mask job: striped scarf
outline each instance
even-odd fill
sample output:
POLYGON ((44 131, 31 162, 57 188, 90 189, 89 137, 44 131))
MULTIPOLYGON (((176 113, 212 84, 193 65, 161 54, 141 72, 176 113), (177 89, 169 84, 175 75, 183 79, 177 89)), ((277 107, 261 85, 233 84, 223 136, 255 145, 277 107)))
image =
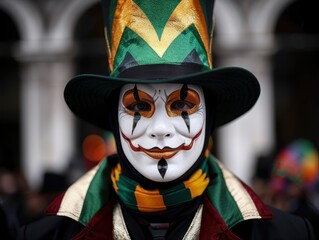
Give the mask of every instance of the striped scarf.
POLYGON ((166 210, 190 201, 198 196, 202 195, 209 183, 207 160, 205 160, 200 168, 187 180, 178 184, 171 188, 162 190, 158 189, 152 190, 146 190, 137 182, 127 177, 122 174, 120 164, 117 165, 113 170, 111 174, 111 179, 113 183, 113 187, 122 202, 131 209, 143 212, 157 212, 166 210))
MULTIPOLYGON (((242 221, 252 219, 269 218, 271 214, 268 209, 251 189, 228 170, 216 159, 212 155, 208 155, 207 159, 203 161, 207 163, 208 171, 209 183, 204 192, 226 225, 230 228, 242 221)), ((112 183, 110 176, 112 172, 115 173, 120 171, 113 171, 113 166, 110 162, 118 161, 117 156, 116 159, 107 159, 101 162, 99 165, 92 169, 69 187, 67 191, 53 202, 51 204, 47 210, 47 214, 52 215, 65 216, 73 219, 79 222, 85 226, 111 199, 113 190, 112 183)), ((112 174, 115 178, 119 180, 121 175, 112 174)), ((196 194, 200 194, 201 190, 196 194)), ((186 190, 191 192, 193 190, 186 190)))

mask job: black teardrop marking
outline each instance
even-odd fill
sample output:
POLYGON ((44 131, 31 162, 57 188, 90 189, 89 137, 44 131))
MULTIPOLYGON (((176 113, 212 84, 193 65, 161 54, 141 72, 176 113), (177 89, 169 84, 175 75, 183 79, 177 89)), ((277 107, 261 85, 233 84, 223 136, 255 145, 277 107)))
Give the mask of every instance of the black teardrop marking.
POLYGON ((135 112, 134 115, 133 121, 132 132, 131 134, 133 134, 134 131, 138 122, 141 118, 141 114, 139 112, 135 112))
POLYGON ((181 115, 183 119, 184 120, 186 125, 188 129, 188 132, 190 132, 190 121, 188 113, 185 111, 183 111, 181 115))
POLYGON ((168 166, 167 161, 163 158, 162 157, 158 163, 158 170, 163 179, 164 179, 164 177, 168 168, 168 166))

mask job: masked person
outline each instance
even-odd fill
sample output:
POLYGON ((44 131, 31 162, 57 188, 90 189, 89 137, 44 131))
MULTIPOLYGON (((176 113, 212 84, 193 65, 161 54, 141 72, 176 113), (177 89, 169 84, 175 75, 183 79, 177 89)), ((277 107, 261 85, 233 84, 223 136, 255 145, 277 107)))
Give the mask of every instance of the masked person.
POLYGON ((260 91, 259 85, 254 75, 244 69, 234 67, 222 68, 213 68, 211 56, 212 16, 214 1, 208 0, 164 0, 158 1, 136 0, 106 0, 102 2, 105 19, 105 31, 110 72, 110 76, 80 75, 71 80, 65 88, 65 99, 70 109, 79 117, 104 129, 113 131, 119 153, 106 159, 76 182, 49 206, 47 212, 49 216, 22 229, 20 239, 208 239, 312 239, 310 224, 304 219, 288 215, 274 209, 269 209, 248 186, 238 179, 207 151, 209 137, 215 128, 231 121, 248 111, 257 101, 260 91))

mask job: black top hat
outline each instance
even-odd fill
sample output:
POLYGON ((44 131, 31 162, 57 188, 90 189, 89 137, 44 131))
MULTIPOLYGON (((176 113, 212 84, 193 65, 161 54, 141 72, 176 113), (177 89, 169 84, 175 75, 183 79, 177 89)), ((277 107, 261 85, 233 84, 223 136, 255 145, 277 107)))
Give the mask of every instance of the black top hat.
POLYGON ((107 106, 111 104, 117 104, 117 102, 110 102, 112 93, 125 84, 134 83, 138 84, 161 83, 181 83, 201 85, 213 100, 215 108, 213 109, 217 126, 227 123, 247 112, 256 102, 260 93, 260 86, 254 75, 243 68, 233 67, 213 68, 211 55, 212 35, 212 20, 214 1, 210 0, 102 0, 105 23, 105 29, 110 75, 106 76, 87 74, 74 77, 66 86, 64 96, 69 108, 79 117, 89 122, 105 129, 111 130, 107 120, 108 116, 107 106))

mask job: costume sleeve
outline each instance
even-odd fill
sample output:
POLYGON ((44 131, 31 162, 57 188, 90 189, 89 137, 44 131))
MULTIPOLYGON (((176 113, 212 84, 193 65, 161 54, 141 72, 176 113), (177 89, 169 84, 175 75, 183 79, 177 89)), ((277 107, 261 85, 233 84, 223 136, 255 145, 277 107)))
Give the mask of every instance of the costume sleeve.
POLYGON ((79 223, 71 219, 65 217, 55 216, 48 216, 28 225, 22 227, 18 233, 17 240, 38 240, 42 239, 49 240, 65 240, 70 239, 80 232, 84 227, 79 223))
POLYGON ((310 223, 307 219, 291 214, 280 211, 277 209, 271 208, 273 214, 273 218, 262 221, 257 220, 253 222, 252 227, 252 232, 251 239, 266 240, 278 239, 285 240, 314 240, 319 239, 315 237, 313 229, 310 223))
POLYGON ((318 240, 319 238, 319 236, 316 235, 313 227, 315 227, 306 219, 304 219, 306 226, 309 232, 309 239, 318 240))

